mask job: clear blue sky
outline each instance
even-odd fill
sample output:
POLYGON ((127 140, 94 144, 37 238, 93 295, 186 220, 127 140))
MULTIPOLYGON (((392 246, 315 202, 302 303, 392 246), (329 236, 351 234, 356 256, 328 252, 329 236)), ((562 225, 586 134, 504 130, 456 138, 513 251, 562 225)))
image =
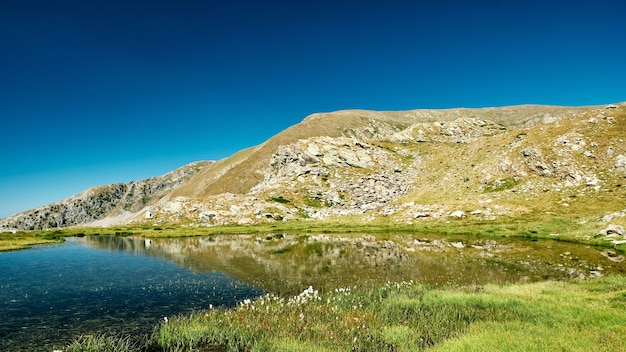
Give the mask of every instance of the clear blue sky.
POLYGON ((319 1, 303 0, 281 1, 101 0, 0 0, 0 217, 63 199, 92 186, 140 179, 162 174, 192 161, 222 159, 243 148, 256 145, 312 113, 352 108, 383 110, 497 106, 528 103, 562 105, 604 104, 626 100, 626 3, 622 1, 516 1, 492 0, 470 1, 319 1))

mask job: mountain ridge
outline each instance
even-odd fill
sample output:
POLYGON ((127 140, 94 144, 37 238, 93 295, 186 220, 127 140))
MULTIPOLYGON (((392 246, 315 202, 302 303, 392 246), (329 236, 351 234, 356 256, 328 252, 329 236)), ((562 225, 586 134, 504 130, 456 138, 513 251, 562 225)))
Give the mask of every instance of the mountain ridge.
MULTIPOLYGON (((110 185, 100 190, 89 189, 73 197, 92 199, 90 206, 73 212, 58 208, 66 200, 0 220, 2 230, 42 229, 55 227, 139 223, 159 224, 168 223, 197 226, 331 218, 338 216, 360 216, 362 222, 386 217, 405 224, 426 219, 448 218, 455 211, 490 218, 539 210, 548 211, 564 193, 583 192, 579 199, 604 198, 604 189, 623 194, 621 183, 626 173, 626 151, 620 137, 626 129, 625 103, 598 106, 568 107, 536 105, 521 105, 504 107, 393 111, 345 110, 310 115, 260 144, 215 162, 201 162, 183 167, 193 170, 164 187, 152 179, 150 199, 121 201, 134 183, 110 185), (94 209, 98 216, 85 216, 86 209, 94 209), (539 200, 525 202, 519 195, 539 200), (75 212, 84 215, 71 218, 75 212)), ((618 211, 619 202, 611 200, 604 211, 618 211)))

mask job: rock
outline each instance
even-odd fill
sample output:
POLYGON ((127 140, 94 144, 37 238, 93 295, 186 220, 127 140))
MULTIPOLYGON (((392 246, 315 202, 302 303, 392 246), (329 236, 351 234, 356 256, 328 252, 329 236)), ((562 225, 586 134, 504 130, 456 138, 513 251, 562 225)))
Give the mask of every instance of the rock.
POLYGON ((243 219, 239 219, 237 222, 238 225, 246 225, 253 224, 253 221, 251 219, 247 218, 241 218, 243 219))
POLYGON ((449 217, 456 218, 461 218, 465 217, 465 212, 464 212, 460 210, 457 210, 449 214, 449 217))
POLYGON ((624 236, 625 231, 623 226, 617 225, 609 224, 606 229, 606 233, 607 235, 616 234, 622 236, 624 236))
POLYGON ((620 262, 624 261, 624 256, 619 254, 614 250, 610 250, 606 249, 608 250, 600 251, 601 255, 614 262, 620 262))
POLYGON ((623 226, 619 225, 609 224, 606 228, 601 231, 598 235, 605 236, 624 236, 625 231, 623 226))
POLYGON ((607 146, 606 155, 608 157, 612 157, 614 155, 614 151, 613 147, 609 146, 608 148, 607 146))
POLYGON ((523 150, 522 153, 524 157, 540 157, 542 156, 541 152, 537 149, 528 147, 523 150))
POLYGON ((216 217, 217 214, 213 212, 201 212, 199 216, 198 217, 198 221, 202 223, 207 223, 213 221, 216 217))
POLYGON ((450 245, 455 248, 460 249, 466 248, 465 247, 464 243, 460 242, 450 242, 450 245))
POLYGON ((615 160, 615 164, 614 165, 615 169, 622 170, 626 171, 626 156, 622 155, 618 155, 615 160))

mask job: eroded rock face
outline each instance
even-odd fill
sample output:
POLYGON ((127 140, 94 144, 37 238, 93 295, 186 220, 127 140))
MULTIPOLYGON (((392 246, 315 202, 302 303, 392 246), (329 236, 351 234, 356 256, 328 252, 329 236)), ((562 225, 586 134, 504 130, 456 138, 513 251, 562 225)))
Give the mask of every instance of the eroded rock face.
POLYGON ((351 167, 366 168, 374 165, 371 148, 369 145, 360 142, 353 138, 340 138, 320 137, 307 140, 303 140, 295 144, 284 146, 280 146, 270 161, 270 173, 266 172, 266 177, 265 181, 269 184, 276 178, 299 176, 309 174, 320 176, 329 174, 329 170, 333 168, 351 167))
POLYGON ((334 215, 360 214, 370 210, 377 209, 405 194, 411 189, 412 183, 418 172, 419 158, 413 158, 409 164, 402 160, 402 156, 390 150, 352 138, 341 137, 337 138, 322 137, 301 140, 294 144, 280 147, 271 160, 263 182, 256 186, 251 193, 258 194, 272 193, 278 190, 289 190, 305 198, 305 209, 312 218, 323 218, 334 215))
POLYGON ((153 200, 162 197, 186 181, 210 162, 198 162, 180 168, 165 175, 143 180, 97 187, 92 188, 59 202, 14 215, 0 221, 0 229, 35 230, 93 224, 97 226, 106 226, 110 223, 121 223, 131 218, 153 200), (105 221, 106 217, 111 221, 105 221))

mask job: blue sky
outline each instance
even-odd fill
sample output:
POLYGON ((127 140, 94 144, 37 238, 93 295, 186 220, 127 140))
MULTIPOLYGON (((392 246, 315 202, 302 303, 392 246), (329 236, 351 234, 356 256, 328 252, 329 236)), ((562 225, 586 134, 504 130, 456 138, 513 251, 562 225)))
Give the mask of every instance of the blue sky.
POLYGON ((622 0, 572 1, 393 1, 244 1, 235 1, 0 0, 0 217, 57 201, 93 186, 140 179, 163 174, 192 161, 222 159, 239 150, 260 143, 312 113, 348 109, 401 110, 421 108, 478 107, 520 104, 587 105, 626 101, 626 4, 622 0))

